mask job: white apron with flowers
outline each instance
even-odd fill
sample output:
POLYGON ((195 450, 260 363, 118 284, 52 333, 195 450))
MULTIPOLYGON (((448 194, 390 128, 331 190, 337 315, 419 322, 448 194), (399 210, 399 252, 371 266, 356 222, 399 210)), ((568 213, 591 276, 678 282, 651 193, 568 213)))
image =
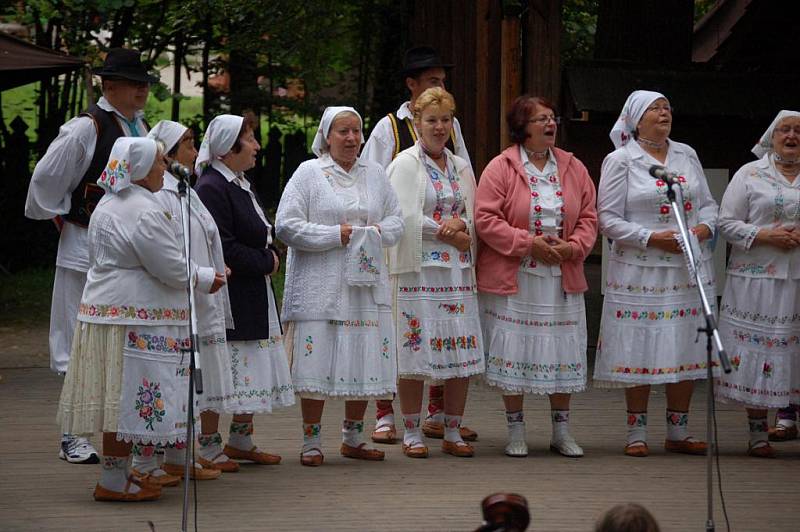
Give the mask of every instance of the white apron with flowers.
POLYGON ((429 177, 423 207, 421 271, 399 274, 395 281, 397 296, 396 308, 398 371, 400 375, 409 378, 428 378, 432 380, 442 380, 484 373, 483 349, 474 276, 473 258, 470 251, 460 252, 454 247, 434 238, 440 221, 452 218, 465 218, 466 210, 460 189, 459 178, 452 161, 448 159, 445 173, 427 156, 423 155, 429 177))
MULTIPOLYGON (((587 340, 585 308, 583 294, 567 294, 562 288, 560 266, 539 263, 529 255, 522 259, 517 275, 517 293, 509 295, 480 294, 481 313, 486 351, 486 382, 508 394, 536 393, 542 394, 579 392, 585 389, 587 374, 586 352, 587 340)), ((552 153, 541 171, 530 163, 525 152, 521 149, 522 160, 528 177, 531 195, 530 232, 536 236, 547 235, 562 236, 563 210, 563 197, 557 167, 552 153)))

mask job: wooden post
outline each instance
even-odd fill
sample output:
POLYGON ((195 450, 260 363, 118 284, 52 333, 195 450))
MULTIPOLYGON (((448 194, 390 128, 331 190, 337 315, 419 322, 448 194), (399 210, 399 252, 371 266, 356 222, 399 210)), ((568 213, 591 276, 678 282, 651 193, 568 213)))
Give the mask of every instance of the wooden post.
POLYGON ((524 67, 524 91, 530 94, 544 97, 559 105, 561 72, 560 71, 560 43, 562 0, 530 0, 525 20, 523 57, 524 67))
POLYGON ((514 99, 521 94, 522 79, 521 58, 521 27, 520 18, 515 15, 505 15, 501 24, 501 49, 500 104, 500 114, 499 118, 500 128, 500 148, 503 149, 511 143, 508 129, 505 125, 505 116, 514 99))

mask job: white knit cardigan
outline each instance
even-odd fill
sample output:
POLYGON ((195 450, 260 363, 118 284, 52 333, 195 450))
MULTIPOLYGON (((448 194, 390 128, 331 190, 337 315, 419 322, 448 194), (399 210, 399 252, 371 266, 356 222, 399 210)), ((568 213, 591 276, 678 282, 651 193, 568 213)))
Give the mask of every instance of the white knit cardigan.
MULTIPOLYGON (((347 320, 347 309, 342 307, 342 292, 346 284, 345 275, 346 247, 341 244, 340 225, 345 222, 345 211, 343 205, 321 168, 319 160, 303 161, 285 187, 276 215, 276 236, 289 246, 283 302, 282 319, 289 321, 330 320, 347 320)), ((398 201, 382 167, 373 161, 357 160, 358 170, 367 181, 367 224, 380 226, 383 247, 394 246, 403 234, 404 226, 398 201)))

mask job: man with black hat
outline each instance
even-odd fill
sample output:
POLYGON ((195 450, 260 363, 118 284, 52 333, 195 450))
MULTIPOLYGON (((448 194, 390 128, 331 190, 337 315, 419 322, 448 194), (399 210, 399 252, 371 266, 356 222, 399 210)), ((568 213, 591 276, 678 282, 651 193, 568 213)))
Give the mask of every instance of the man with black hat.
MULTIPOLYGON (((103 96, 85 112, 67 122, 37 164, 30 182, 25 209, 26 217, 39 220, 52 219, 60 231, 51 309, 49 343, 51 369, 61 374, 67 371, 77 313, 89 266, 87 229, 92 212, 104 191, 95 183, 105 167, 115 140, 122 136, 146 136, 147 130, 143 111, 149 92, 149 86, 159 80, 149 74, 141 62, 139 50, 111 48, 101 68, 93 69, 93 73, 101 77, 103 96)), ((59 457, 71 463, 97 463, 99 459, 96 451, 85 438, 63 434, 59 457)))
MULTIPOLYGON (((418 136, 413 120, 413 106, 417 98, 426 90, 433 87, 444 87, 446 76, 446 70, 453 66, 442 61, 435 49, 429 46, 417 46, 406 51, 401 75, 410 93, 410 100, 403 103, 396 112, 390 113, 374 126, 361 154, 361 158, 373 160, 386 168, 401 151, 411 147, 416 143, 418 136)), ((427 437, 444 438, 443 386, 431 385, 429 389, 428 415, 423 425, 423 431, 427 437)), ((376 427, 371 438, 378 443, 393 443, 396 437, 392 401, 388 400, 377 400, 376 427)), ((451 137, 445 146, 452 152, 471 164, 458 119, 454 117, 451 137)), ((461 427, 461 435, 464 440, 474 441, 478 434, 466 427, 461 427)))

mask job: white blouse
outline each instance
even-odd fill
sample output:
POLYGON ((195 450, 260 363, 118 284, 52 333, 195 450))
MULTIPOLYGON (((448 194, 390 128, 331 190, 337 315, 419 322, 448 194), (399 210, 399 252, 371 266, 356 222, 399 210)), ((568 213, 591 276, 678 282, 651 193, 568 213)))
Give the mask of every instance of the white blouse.
POLYGON ((800 231, 800 175, 791 184, 776 168, 771 155, 767 154, 763 158, 746 164, 737 171, 726 190, 720 207, 719 230, 723 237, 733 245, 727 269, 728 275, 751 277, 788 279, 800 279, 800 248, 784 250, 771 246, 753 246, 753 242, 759 229, 781 226, 794 227, 800 231))
MULTIPOLYGON (((539 170, 530 160, 524 148, 519 146, 520 156, 526 173, 531 194, 531 204, 529 214, 529 232, 535 236, 547 235, 562 236, 563 225, 564 203, 560 180, 556 163, 552 151, 548 150, 548 159, 543 169, 539 170)), ((529 254, 521 259, 521 269, 527 273, 542 275, 548 270, 552 276, 561 276, 561 265, 550 265, 539 263, 529 254)))
MULTIPOLYGON (((678 231, 666 194, 667 186, 663 181, 654 179, 649 173, 650 166, 662 164, 642 149, 637 142, 632 141, 608 155, 603 162, 598 192, 598 215, 600 232, 612 240, 612 260, 645 266, 683 267, 684 262, 680 256, 652 247, 648 248, 647 243, 652 233, 667 230, 678 231)), ((689 228, 703 223, 714 233, 717 222, 718 207, 710 192, 707 181, 695 151, 689 145, 669 140, 665 166, 680 175, 687 221, 689 228)), ((712 238, 701 243, 703 260, 710 260, 712 256, 712 238)))

